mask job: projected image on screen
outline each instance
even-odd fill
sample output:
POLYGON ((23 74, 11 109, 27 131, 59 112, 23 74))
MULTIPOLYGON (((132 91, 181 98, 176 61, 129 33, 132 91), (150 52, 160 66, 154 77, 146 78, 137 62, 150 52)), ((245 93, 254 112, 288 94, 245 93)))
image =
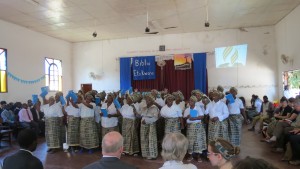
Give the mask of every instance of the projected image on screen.
POLYGON ((240 66, 244 66, 246 65, 247 49, 247 44, 242 44, 244 45, 229 46, 227 47, 215 48, 215 52, 216 66, 218 68, 224 68, 240 66))

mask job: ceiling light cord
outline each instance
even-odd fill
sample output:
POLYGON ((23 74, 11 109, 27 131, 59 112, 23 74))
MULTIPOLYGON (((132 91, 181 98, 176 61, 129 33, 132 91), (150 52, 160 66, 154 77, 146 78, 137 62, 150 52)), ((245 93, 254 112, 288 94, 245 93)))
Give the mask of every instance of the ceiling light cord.
POLYGON ((149 21, 148 11, 147 9, 147 28, 148 26, 149 22, 148 19, 149 21))
POLYGON ((209 16, 208 11, 208 0, 206 2, 206 20, 207 22, 209 17, 207 16, 209 16))

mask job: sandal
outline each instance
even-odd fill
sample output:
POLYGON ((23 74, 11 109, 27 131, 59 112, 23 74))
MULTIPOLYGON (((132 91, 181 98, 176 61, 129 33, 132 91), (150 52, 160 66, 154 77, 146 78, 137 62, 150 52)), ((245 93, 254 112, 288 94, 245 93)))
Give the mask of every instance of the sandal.
POLYGON ((193 159, 192 155, 190 158, 189 156, 186 160, 189 162, 193 160, 193 159))

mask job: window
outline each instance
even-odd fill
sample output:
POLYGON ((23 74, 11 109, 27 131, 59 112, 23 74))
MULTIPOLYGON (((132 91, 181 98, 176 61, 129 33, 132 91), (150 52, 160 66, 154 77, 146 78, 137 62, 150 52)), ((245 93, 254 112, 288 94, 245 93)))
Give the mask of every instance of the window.
POLYGON ((7 50, 5 49, 0 48, 0 93, 6 93, 7 91, 7 50))
POLYGON ((46 86, 49 86, 50 91, 62 91, 62 64, 61 60, 58 60, 49 58, 45 58, 45 76, 46 86))
POLYGON ((294 97, 294 98, 298 95, 300 94, 300 70, 289 70, 291 71, 287 71, 283 72, 283 89, 284 93, 283 93, 287 98, 294 97))

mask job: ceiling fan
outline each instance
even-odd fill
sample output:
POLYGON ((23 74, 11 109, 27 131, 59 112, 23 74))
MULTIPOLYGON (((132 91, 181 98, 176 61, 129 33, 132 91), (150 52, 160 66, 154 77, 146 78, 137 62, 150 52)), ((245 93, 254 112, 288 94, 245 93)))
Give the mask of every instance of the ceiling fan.
POLYGON ((168 27, 163 28, 165 29, 174 29, 178 27, 176 26, 172 26, 168 27))
POLYGON ((145 29, 145 34, 157 34, 160 32, 150 32, 149 23, 148 10, 147 13, 147 25, 145 29))

